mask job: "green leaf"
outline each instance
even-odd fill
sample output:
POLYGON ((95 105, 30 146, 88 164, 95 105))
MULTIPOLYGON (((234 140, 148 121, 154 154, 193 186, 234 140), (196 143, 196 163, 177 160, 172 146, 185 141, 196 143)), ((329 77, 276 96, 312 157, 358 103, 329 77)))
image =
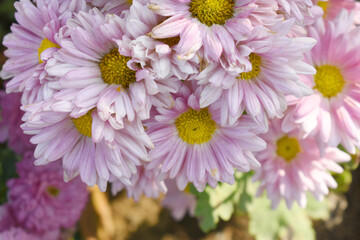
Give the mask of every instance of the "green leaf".
POLYGON ((255 198, 249 206, 249 216, 250 220, 249 225, 249 232, 255 236, 257 240, 267 240, 284 239, 301 240, 305 239, 310 240, 315 239, 315 232, 312 227, 312 223, 311 218, 318 219, 323 219, 329 216, 329 211, 326 203, 317 202, 313 197, 308 196, 308 204, 306 209, 303 209, 295 203, 292 208, 293 209, 288 210, 283 200, 277 209, 271 209, 271 201, 264 195, 258 198, 255 198))
POLYGON ((7 190, 6 183, 9 179, 17 177, 16 169, 16 165, 15 165, 18 160, 18 158, 15 153, 8 149, 0 149, 0 204, 6 202, 6 196, 7 190))

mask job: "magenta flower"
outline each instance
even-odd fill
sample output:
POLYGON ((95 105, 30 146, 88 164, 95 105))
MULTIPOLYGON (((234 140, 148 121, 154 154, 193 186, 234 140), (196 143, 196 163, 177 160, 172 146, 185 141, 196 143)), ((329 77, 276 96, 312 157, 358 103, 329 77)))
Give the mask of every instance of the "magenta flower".
POLYGON ((3 90, 0 93, 1 116, 0 127, 0 142, 8 141, 8 146, 12 149, 18 154, 22 154, 28 150, 32 150, 36 147, 30 143, 30 137, 24 134, 20 126, 23 123, 21 119, 24 113, 20 108, 21 106, 21 94, 17 93, 6 94, 3 90))
POLYGON ((272 203, 272 207, 276 208, 283 197, 289 209, 296 200, 301 207, 305 207, 307 203, 306 193, 310 192, 317 200, 321 201, 329 192, 328 188, 336 188, 337 184, 329 172, 330 171, 340 173, 344 170, 336 163, 346 162, 351 159, 350 155, 336 148, 330 147, 325 147, 323 157, 317 143, 314 138, 310 137, 303 139, 301 134, 297 129, 290 132, 285 132, 281 130, 282 120, 275 119, 269 123, 269 132, 260 136, 267 142, 267 148, 264 150, 255 154, 261 164, 261 168, 255 170, 253 181, 260 181, 260 185, 256 195, 261 195, 265 190, 272 203))
POLYGON ((87 201, 88 194, 85 185, 81 183, 80 179, 75 179, 68 183, 63 182, 63 174, 60 162, 53 163, 46 166, 39 167, 35 167, 33 163, 33 152, 26 152, 22 161, 17 164, 17 168, 18 178, 9 180, 7 183, 9 189, 8 196, 8 203, 17 225, 32 232, 41 234, 53 230, 58 230, 61 228, 68 228, 73 227, 78 220, 83 209, 87 201))

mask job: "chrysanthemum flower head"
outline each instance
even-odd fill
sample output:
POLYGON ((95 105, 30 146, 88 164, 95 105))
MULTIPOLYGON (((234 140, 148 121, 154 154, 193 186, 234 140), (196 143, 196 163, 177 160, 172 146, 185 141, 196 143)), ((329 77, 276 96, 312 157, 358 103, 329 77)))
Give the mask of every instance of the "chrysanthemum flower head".
POLYGON ((180 221, 185 215, 187 212, 190 216, 194 216, 195 212, 196 201, 196 197, 189 192, 189 185, 182 191, 179 190, 176 184, 176 182, 177 181, 168 179, 165 182, 168 191, 165 196, 161 203, 161 205, 170 210, 172 216, 175 220, 180 221))
POLYGON ((287 20, 272 26, 277 33, 272 33, 262 26, 255 27, 246 41, 240 41, 237 46, 239 51, 246 52, 248 56, 247 63, 251 66, 250 71, 226 70, 221 63, 210 63, 197 77, 199 85, 204 85, 204 89, 200 96, 200 107, 206 107, 218 100, 222 102, 222 109, 221 122, 223 125, 228 123, 232 124, 242 115, 244 111, 256 121, 260 123, 266 123, 267 118, 282 117, 287 105, 285 99, 285 95, 292 95, 299 98, 312 93, 311 89, 307 85, 300 81, 298 74, 306 74, 310 75, 315 74, 315 69, 311 66, 303 61, 303 53, 308 51, 315 45, 316 41, 311 38, 290 38, 286 36, 289 32, 294 23, 294 20, 287 20))
POLYGON ((311 9, 313 5, 313 4, 312 0, 276 0, 279 6, 279 11, 283 13, 284 13, 286 19, 292 18, 296 19, 298 23, 302 24, 307 16, 311 16, 311 9))
POLYGON ((132 0, 86 0, 93 6, 99 8, 101 12, 106 13, 110 13, 118 15, 122 14, 125 10, 129 10, 129 9, 132 4, 132 0))
MULTIPOLYGON (((39 236, 27 233, 24 229, 18 227, 14 227, 2 232, 0 232, 0 239, 3 240, 20 240, 24 239, 29 240, 38 240, 39 238, 39 236)), ((51 240, 55 240, 55 237, 54 239, 51 240)))
POLYGON ((26 152, 21 162, 17 164, 17 172, 19 177, 8 181, 7 185, 9 189, 8 196, 8 203, 17 225, 26 229, 40 234, 52 230, 58 230, 61 228, 72 228, 79 218, 82 211, 86 203, 88 194, 85 186, 79 179, 75 179, 69 183, 64 183, 61 163, 57 162, 41 167, 35 167, 33 163, 33 152, 26 152))
POLYGON ((221 113, 220 104, 213 104, 206 108, 200 108, 199 103, 199 94, 201 90, 196 91, 190 90, 195 88, 196 82, 190 89, 185 83, 176 96, 175 105, 172 109, 162 108, 157 108, 154 118, 149 119, 145 124, 148 133, 154 144, 155 148, 148 153, 151 159, 148 168, 154 168, 161 167, 161 174, 172 179, 176 179, 179 189, 183 190, 190 181, 201 192, 207 183, 212 187, 216 187, 218 181, 225 182, 230 184, 234 183, 234 168, 244 172, 260 166, 251 152, 261 150, 265 147, 265 143, 256 135, 262 129, 246 115, 231 126, 221 126, 220 121, 220 117, 221 113))
POLYGON ((24 122, 20 121, 24 113, 20 108, 21 106, 21 93, 15 93, 7 94, 3 91, 0 92, 1 119, 0 124, 0 142, 8 141, 8 146, 12 149, 18 154, 22 154, 28 150, 33 150, 35 146, 30 143, 30 137, 24 134, 20 126, 24 122))
MULTIPOLYGON (((114 131, 110 124, 99 119, 96 109, 91 110, 85 114, 76 118, 69 116, 69 112, 59 111, 49 109, 45 110, 39 110, 46 102, 23 107, 26 111, 24 118, 26 120, 22 127, 26 134, 36 135, 31 138, 31 143, 36 144, 35 155, 37 165, 43 165, 53 161, 62 159, 65 179, 67 180, 71 179, 79 174, 83 182, 90 186, 97 184, 102 191, 106 191, 107 183, 111 177, 116 177, 129 184, 131 175, 136 174, 136 167, 149 160, 147 154, 147 149, 153 147, 149 137, 145 134, 143 126, 140 129, 138 122, 126 123, 125 127, 118 131, 114 131), (93 138, 103 140, 93 141, 93 138)), ((61 103, 56 107, 66 106, 66 104, 61 103)), ((53 107, 57 105, 49 104, 53 107)))
POLYGON ((202 48, 206 60, 211 61, 218 61, 224 52, 230 63, 238 57, 235 50, 235 42, 246 39, 255 24, 262 21, 262 17, 267 19, 268 22, 277 17, 276 9, 269 8, 267 4, 262 4, 262 0, 257 2, 252 0, 243 1, 239 0, 187 0, 183 1, 169 0, 151 0, 149 6, 153 11, 160 15, 168 17, 165 21, 153 29, 151 36, 155 38, 166 38, 180 36, 180 41, 176 48, 179 59, 191 59, 202 48), (256 10, 254 18, 255 22, 252 22, 249 16, 256 10))
POLYGON ((118 180, 113 181, 111 190, 113 195, 124 189, 126 189, 128 197, 132 198, 137 202, 143 194, 150 198, 158 198, 160 193, 167 193, 167 188, 163 181, 158 178, 158 170, 148 170, 143 166, 138 166, 137 169, 137 174, 132 176, 131 181, 131 185, 127 185, 118 180))
POLYGON ((337 184, 329 171, 340 173, 344 170, 336 163, 350 161, 351 156, 336 148, 330 147, 326 147, 322 157, 320 149, 315 139, 311 137, 303 139, 299 130, 294 130, 290 132, 285 132, 281 130, 282 120, 275 119, 269 123, 269 131, 261 136, 267 143, 267 148, 264 150, 255 154, 261 164, 261 168, 255 170, 253 181, 260 181, 260 184, 257 195, 261 195, 265 190, 272 203, 272 207, 276 209, 281 199, 285 199, 288 208, 291 208, 293 202, 297 202, 301 207, 305 207, 307 203, 306 193, 310 192, 317 200, 321 201, 329 192, 328 188, 336 188, 337 184))
POLYGON ((56 91, 56 79, 50 78, 44 69, 45 63, 59 48, 59 44, 56 39, 56 35, 61 27, 65 25, 66 21, 72 17, 73 13, 86 9, 86 4, 84 0, 66 0, 62 1, 44 0, 37 0, 35 4, 27 0, 22 0, 14 4, 17 11, 15 17, 18 23, 13 24, 11 28, 12 32, 4 37, 3 45, 8 48, 4 54, 9 58, 5 63, 1 72, 1 77, 4 79, 12 78, 6 86, 7 92, 26 92, 23 100, 26 104, 47 99, 56 91))
POLYGON ((317 69, 316 75, 301 78, 305 83, 314 90, 314 94, 290 103, 293 106, 288 114, 287 119, 284 123, 284 129, 291 129, 291 125, 295 127, 294 123, 300 124, 302 128, 307 134, 316 137, 319 142, 323 142, 334 147, 341 143, 349 153, 355 154, 355 147, 360 147, 360 101, 359 96, 360 90, 359 86, 360 76, 359 63, 360 65, 359 38, 359 29, 353 25, 353 15, 343 10, 335 20, 326 22, 322 19, 318 19, 315 25, 309 28, 309 35, 317 40, 317 45, 310 51, 305 54, 306 60, 310 64, 317 69))
POLYGON ((356 24, 360 23, 360 4, 354 0, 313 0, 317 6, 321 7, 323 9, 324 15, 323 13, 323 18, 327 20, 331 20, 335 19, 338 14, 339 14, 341 10, 345 9, 350 12, 354 11, 355 16, 354 20, 356 24))
POLYGON ((87 12, 80 12, 75 19, 68 21, 67 25, 70 37, 62 39, 60 44, 62 48, 54 56, 53 61, 47 63, 47 70, 55 76, 61 77, 60 82, 63 91, 53 97, 61 102, 66 94, 67 100, 72 101, 75 107, 72 111, 72 116, 78 117, 95 108, 101 120, 111 122, 115 130, 123 127, 124 120, 132 122, 136 119, 149 119, 150 110, 153 104, 170 107, 173 103, 170 92, 175 92, 173 81, 162 81, 160 85, 156 80, 153 72, 143 69, 137 64, 130 64, 131 56, 131 50, 129 45, 119 47, 116 42, 122 39, 126 30, 126 22, 121 18, 113 14, 104 15, 95 8, 87 12))

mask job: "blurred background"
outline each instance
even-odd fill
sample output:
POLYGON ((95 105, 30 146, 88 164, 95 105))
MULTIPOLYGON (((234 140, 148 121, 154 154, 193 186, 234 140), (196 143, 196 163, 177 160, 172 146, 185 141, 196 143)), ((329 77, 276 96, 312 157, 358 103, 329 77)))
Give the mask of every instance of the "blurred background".
MULTIPOLYGON (((155 200, 143 197, 137 202, 127 198, 125 191, 113 197, 109 192, 103 193, 96 188, 90 188, 90 198, 76 229, 70 230, 74 240, 91 240, 95 239, 104 240, 120 240, 124 239, 135 240, 139 239, 152 240, 200 239, 217 240, 240 239, 244 240, 257 239, 305 239, 306 234, 299 234, 302 232, 311 231, 310 236, 316 235, 316 239, 325 240, 353 240, 360 239, 360 171, 358 167, 358 157, 354 157, 351 166, 344 166, 346 170, 342 175, 336 177, 340 188, 331 192, 325 201, 321 203, 310 201, 308 209, 302 210, 296 208, 291 211, 281 208, 276 211, 269 210, 268 201, 264 198, 255 201, 247 210, 240 206, 228 222, 220 220, 215 229, 205 233, 200 229, 197 218, 188 216, 178 222, 173 220, 169 211, 160 206, 161 198, 155 200), (249 218, 248 210, 252 213, 249 218)), ((0 204, 6 202, 6 180, 16 177, 15 163, 20 159, 12 152, 3 143, 0 147, 0 204)), ((14 0, 0 0, 0 41, 10 29, 11 24, 14 20, 14 0)), ((6 59, 3 53, 4 48, 1 44, 0 53, 0 67, 6 59)))

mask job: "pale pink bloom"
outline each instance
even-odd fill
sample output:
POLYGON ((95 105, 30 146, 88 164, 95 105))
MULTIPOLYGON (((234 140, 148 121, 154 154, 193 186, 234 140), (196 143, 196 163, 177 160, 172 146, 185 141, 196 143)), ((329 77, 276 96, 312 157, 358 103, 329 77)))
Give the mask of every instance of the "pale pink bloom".
POLYGON ((162 206, 170 210, 172 216, 175 220, 179 221, 184 218, 184 217, 187 212, 190 216, 194 216, 196 204, 196 197, 190 193, 185 191, 180 191, 176 185, 176 181, 172 180, 166 180, 165 182, 166 186, 168 189, 168 191, 163 200, 161 203, 162 206))
POLYGON ((232 124, 242 115, 244 111, 256 121, 263 124, 267 122, 267 118, 282 117, 287 106, 285 98, 285 95, 292 95, 299 98, 313 93, 307 85, 300 81, 298 74, 306 74, 311 75, 315 74, 315 68, 304 62, 303 53, 308 51, 315 45, 316 41, 311 38, 290 38, 286 36, 293 25, 294 20, 287 20, 273 26, 277 33, 271 33, 265 28, 261 26, 256 26, 246 41, 240 41, 237 46, 239 51, 246 52, 249 56, 245 64, 249 65, 251 70, 247 72, 238 71, 237 69, 225 69, 223 64, 217 63, 210 63, 196 78, 199 84, 205 86, 200 96, 200 107, 206 107, 216 101, 220 101, 222 106, 221 125, 232 124))
POLYGON ((326 22, 321 18, 317 21, 315 25, 309 28, 309 35, 318 41, 317 45, 310 51, 305 54, 306 59, 308 63, 317 68, 317 74, 311 77, 307 76, 302 77, 303 82, 314 90, 314 94, 298 100, 292 100, 288 103, 293 106, 289 111, 284 122, 284 129, 290 129, 297 128, 299 124, 306 134, 315 137, 319 143, 324 143, 334 147, 342 144, 349 153, 354 154, 356 147, 360 147, 360 90, 359 86, 360 78, 360 56, 359 29, 354 26, 353 21, 353 15, 343 10, 335 20, 326 22))
POLYGON ((33 151, 25 153, 22 161, 17 164, 17 172, 20 177, 8 180, 7 185, 9 190, 8 195, 8 203, 17 226, 20 226, 32 233, 42 234, 49 231, 73 227, 80 217, 81 213, 84 208, 87 201, 88 194, 85 186, 79 179, 75 179, 68 183, 63 182, 63 171, 60 162, 52 163, 46 166, 36 167, 34 164, 33 151))
POLYGON ((336 188, 337 184, 329 171, 340 173, 344 170, 336 163, 346 162, 351 159, 350 155, 336 148, 328 147, 324 148, 324 155, 321 156, 319 147, 314 138, 310 137, 303 139, 299 131, 295 130, 287 133, 281 130, 282 120, 275 119, 269 123, 269 132, 260 136, 267 142, 267 148, 264 150, 255 154, 261 164, 261 168, 255 170, 253 181, 260 181, 260 185, 257 192, 258 197, 265 191, 272 202, 272 207, 275 209, 283 198, 290 209, 295 200, 303 209, 307 203, 306 193, 310 192, 317 200, 321 201, 329 192, 328 188, 336 188))
POLYGON ((124 11, 129 9, 131 5, 132 0, 87 0, 90 4, 100 9, 101 12, 106 14, 107 13, 112 13, 118 15, 120 15, 124 11))
POLYGON ((148 133, 155 146, 155 148, 149 152, 149 156, 152 160, 147 167, 151 169, 161 167, 161 178, 165 178, 176 179, 178 187, 182 190, 187 186, 188 182, 192 182, 199 191, 203 191, 207 183, 214 188, 218 181, 234 184, 234 168, 245 173, 260 166, 254 157, 252 152, 260 151, 265 148, 265 144, 262 139, 256 135, 265 129, 258 125, 246 115, 237 121, 231 126, 221 126, 220 121, 220 117, 221 113, 220 104, 212 104, 208 108, 200 109, 199 102, 200 86, 195 93, 189 87, 184 84, 176 96, 175 105, 172 109, 162 108, 157 108, 157 112, 154 117, 148 120, 145 124, 148 133))
POLYGON ((137 174, 132 176, 130 180, 132 185, 127 185, 118 180, 111 183, 111 190, 113 195, 117 194, 120 190, 126 189, 127 194, 129 198, 133 198, 137 202, 143 194, 150 198, 158 198, 160 193, 166 193, 167 189, 163 181, 158 179, 158 170, 146 170, 144 166, 138 166, 137 169, 137 174))
POLYGON ((354 20, 356 24, 360 24, 360 3, 354 0, 328 0, 324 1, 320 0, 313 0, 315 5, 316 4, 322 8, 324 12, 324 16, 323 17, 327 20, 331 20, 335 19, 342 9, 345 9, 349 11, 349 12, 354 11, 355 16, 354 20))
POLYGON ((47 73, 44 69, 46 62, 58 48, 58 43, 55 36, 61 27, 65 25, 66 21, 71 18, 74 12, 86 9, 86 4, 84 0, 65 0, 60 2, 52 0, 37 0, 35 5, 28 0, 22 0, 14 4, 17 11, 15 17, 18 23, 14 23, 11 28, 12 32, 4 37, 3 45, 8 48, 4 53, 9 59, 6 61, 1 72, 1 78, 5 79, 12 78, 6 86, 7 92, 26 92, 23 100, 26 104, 47 99, 56 91, 57 83, 53 77, 49 77, 47 73))
POLYGON ((164 21, 165 18, 152 12, 147 5, 142 3, 139 1, 134 1, 132 6, 125 19, 128 24, 126 24, 126 35, 122 41, 117 41, 121 48, 127 49, 129 45, 132 58, 129 62, 129 64, 139 64, 142 68, 146 68, 153 72, 160 79, 166 79, 168 82, 173 79, 175 85, 178 81, 178 79, 187 79, 189 75, 193 74, 198 72, 199 65, 199 61, 197 56, 190 60, 178 60, 176 51, 174 49, 178 44, 181 38, 177 37, 162 39, 155 39, 147 35, 154 27, 164 21), (139 26, 135 29, 133 25, 139 26), (152 18, 152 21, 147 20, 152 18), (131 39, 135 39, 134 40, 130 42, 131 39))
POLYGON ((279 11, 283 13, 286 19, 293 18, 297 19, 296 20, 299 24, 303 24, 304 23, 304 19, 309 16, 312 16, 311 11, 313 4, 312 0, 276 0, 279 6, 279 11))
POLYGON ((269 7, 269 4, 262 1, 247 0, 223 1, 221 6, 217 1, 187 0, 180 1, 172 0, 150 0, 149 8, 153 10, 157 14, 168 17, 166 20, 152 30, 151 36, 155 38, 168 38, 178 36, 180 37, 180 42, 175 48, 178 54, 178 59, 192 59, 201 49, 206 60, 211 61, 219 61, 220 57, 224 53, 228 62, 234 62, 238 58, 242 58, 235 52, 235 43, 241 40, 245 40, 253 28, 253 25, 259 23, 271 23, 273 18, 277 18, 275 3, 269 7))
POLYGON ((20 126, 23 123, 21 119, 24 113, 20 108, 21 106, 21 93, 15 93, 7 94, 3 91, 0 91, 1 120, 0 121, 0 142, 8 141, 8 146, 18 154, 23 154, 25 151, 34 149, 34 145, 30 143, 30 137, 24 134, 20 126))
MULTIPOLYGON (((176 91, 177 83, 169 79, 158 82, 155 78, 155 73, 136 64, 130 64, 131 53, 129 44, 120 49, 116 42, 123 38, 127 23, 121 18, 111 13, 105 16, 96 9, 79 13, 76 18, 69 21, 67 27, 71 38, 65 38, 60 42, 61 48, 47 64, 46 68, 49 73, 60 78, 60 84, 64 90, 53 96, 56 100, 61 101, 65 98, 74 104, 71 115, 76 118, 96 107, 100 120, 111 122, 115 131, 124 127, 124 119, 132 122, 137 119, 148 119, 152 105, 171 107, 173 103, 170 93, 176 91), (126 73, 118 75, 118 68, 114 68, 112 64, 119 64, 123 62, 120 68, 126 73), (117 57, 121 60, 112 60, 117 57)), ((144 22, 148 21, 144 14, 144 22)))
MULTIPOLYGON (((96 111, 91 111, 76 119, 70 117, 68 112, 63 112, 46 109, 40 103, 23 107, 27 111, 24 116, 25 122, 22 127, 26 134, 36 135, 31 138, 31 142, 36 145, 35 154, 35 165, 43 165, 53 161, 62 159, 64 171, 64 176, 66 180, 71 179, 79 174, 83 182, 90 186, 97 184, 102 191, 106 191, 107 183, 111 177, 119 178, 125 183, 130 184, 130 177, 137 172, 136 166, 141 165, 143 161, 148 161, 147 149, 153 146, 149 138, 144 131, 143 127, 139 128, 136 122, 126 124, 122 130, 115 131, 106 123, 100 120, 96 111), (95 135, 104 139, 98 142, 94 142, 91 138, 95 135)), ((61 108, 61 104, 57 107, 61 108)))

